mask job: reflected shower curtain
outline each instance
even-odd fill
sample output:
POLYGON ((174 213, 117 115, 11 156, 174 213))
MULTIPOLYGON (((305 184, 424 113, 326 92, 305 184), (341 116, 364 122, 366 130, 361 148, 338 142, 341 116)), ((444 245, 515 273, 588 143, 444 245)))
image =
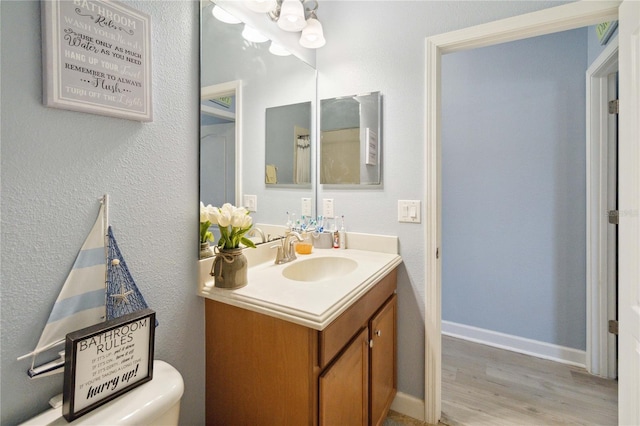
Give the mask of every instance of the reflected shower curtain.
POLYGON ((302 135, 297 137, 296 146, 296 161, 295 184, 303 184, 310 183, 310 166, 311 162, 310 153, 310 135, 302 135))

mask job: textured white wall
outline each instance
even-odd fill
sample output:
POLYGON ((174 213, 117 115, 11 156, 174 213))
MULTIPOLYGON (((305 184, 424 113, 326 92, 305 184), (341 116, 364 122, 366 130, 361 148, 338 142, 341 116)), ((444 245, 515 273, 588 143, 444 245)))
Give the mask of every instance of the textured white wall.
POLYGON ((559 5, 557 1, 443 1, 330 1, 319 4, 318 17, 323 24, 327 45, 317 51, 319 99, 380 90, 383 96, 383 130, 382 134, 383 188, 372 190, 319 190, 318 200, 334 198, 336 214, 344 214, 348 231, 366 232, 396 235, 400 238, 400 249, 404 262, 398 274, 399 315, 398 320, 399 391, 418 397, 424 397, 424 232, 423 225, 397 223, 397 200, 404 199, 424 200, 424 77, 424 46, 426 37, 482 23, 559 5))
POLYGON ((43 107, 41 100, 40 2, 35 1, 2 1, 1 10, 1 213, 1 424, 14 424, 48 408, 48 398, 62 391, 62 375, 31 381, 26 377, 27 361, 16 361, 16 357, 32 350, 68 271, 97 214, 99 195, 111 194, 110 222, 130 270, 151 308, 157 310, 156 358, 166 360, 181 372, 186 386, 181 415, 181 424, 204 424, 204 303, 196 294, 198 175, 198 3, 182 1, 125 1, 131 6, 152 16, 152 57, 154 122, 144 123, 43 107))

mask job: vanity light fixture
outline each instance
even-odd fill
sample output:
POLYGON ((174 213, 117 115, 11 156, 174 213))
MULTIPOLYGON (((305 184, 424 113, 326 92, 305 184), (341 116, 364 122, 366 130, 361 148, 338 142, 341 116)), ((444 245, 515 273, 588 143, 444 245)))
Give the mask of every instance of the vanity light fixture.
POLYGON ((303 5, 300 0, 284 0, 282 3, 279 16, 277 22, 280 29, 291 32, 297 32, 302 30, 306 25, 305 15, 303 5))
POLYGON ((212 10, 212 15, 217 19, 222 22, 230 24, 236 24, 241 23, 241 20, 237 18, 225 10, 215 4, 212 10))
POLYGON ((303 47, 310 48, 319 48, 325 45, 326 41, 323 34, 323 29, 315 14, 315 10, 311 11, 309 19, 306 20, 306 25, 302 31, 301 37, 299 42, 303 47))
MULTIPOLYGON (((265 8, 267 3, 271 4, 271 9, 267 11, 268 16, 276 23, 280 29, 291 32, 302 32, 299 42, 303 47, 315 49, 324 46, 326 42, 323 33, 323 29, 321 24, 317 17, 316 12, 318 8, 318 0, 245 0, 245 3, 249 9, 257 11, 256 3, 260 1, 265 8)), ((262 11, 263 7, 258 10, 262 11)))

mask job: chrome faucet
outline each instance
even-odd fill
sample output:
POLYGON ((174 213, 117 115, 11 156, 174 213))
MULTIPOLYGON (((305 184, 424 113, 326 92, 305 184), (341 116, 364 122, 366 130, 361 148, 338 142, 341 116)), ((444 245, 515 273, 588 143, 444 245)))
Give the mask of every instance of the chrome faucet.
POLYGON ((303 239, 298 232, 292 231, 288 232, 284 239, 281 239, 281 245, 276 245, 271 248, 277 248, 277 253, 275 261, 275 264, 282 264, 290 262, 296 259, 295 249, 293 247, 293 243, 296 241, 303 241, 303 239))
POLYGON ((264 233, 260 228, 256 227, 255 227, 251 229, 247 235, 251 237, 252 236, 256 236, 257 233, 260 238, 261 238, 261 243, 263 243, 267 242, 267 240, 264 233))

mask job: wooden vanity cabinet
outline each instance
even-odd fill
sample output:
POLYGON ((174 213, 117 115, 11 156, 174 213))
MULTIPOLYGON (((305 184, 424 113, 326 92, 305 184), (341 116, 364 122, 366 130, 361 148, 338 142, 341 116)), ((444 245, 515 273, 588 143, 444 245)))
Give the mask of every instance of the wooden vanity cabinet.
POLYGON ((395 294, 370 321, 370 395, 369 406, 372 425, 382 425, 396 394, 397 384, 396 368, 397 362, 397 336, 396 332, 397 316, 397 298, 395 294))
POLYGON ((319 378, 319 424, 324 425, 367 425, 369 416, 369 365, 368 361, 369 343, 369 331, 368 327, 360 332, 335 361, 319 378))
POLYGON ((396 393, 396 270, 394 269, 323 330, 319 331, 283 320, 206 298, 206 420, 208 425, 355 425, 381 425, 396 393))

